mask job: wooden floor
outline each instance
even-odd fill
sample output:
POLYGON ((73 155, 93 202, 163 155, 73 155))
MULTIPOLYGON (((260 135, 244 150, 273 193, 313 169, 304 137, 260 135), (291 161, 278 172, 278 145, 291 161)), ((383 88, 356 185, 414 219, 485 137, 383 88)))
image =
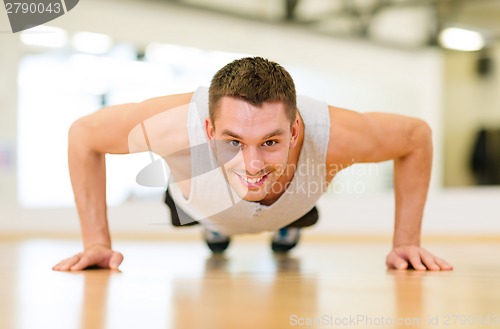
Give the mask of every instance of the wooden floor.
POLYGON ((212 257, 200 241, 117 241, 114 246, 126 256, 120 271, 96 270, 72 273, 51 271, 51 266, 81 248, 77 240, 22 240, 0 241, 0 328, 47 329, 117 329, 194 328, 198 329, 243 328, 500 328, 500 243, 451 243, 426 245, 429 249, 449 260, 456 268, 451 272, 386 271, 384 261, 388 248, 387 243, 305 242, 288 257, 273 257, 267 242, 236 240, 225 257, 212 257))

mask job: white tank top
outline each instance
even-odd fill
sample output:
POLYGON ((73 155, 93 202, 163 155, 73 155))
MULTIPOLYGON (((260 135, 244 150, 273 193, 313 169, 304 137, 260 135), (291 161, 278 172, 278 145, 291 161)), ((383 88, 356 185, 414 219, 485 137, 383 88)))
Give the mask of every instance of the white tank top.
MULTIPOLYGON (((327 104, 304 96, 298 96, 297 101, 298 109, 304 123, 304 138, 298 161, 297 167, 291 182, 284 193, 273 204, 268 206, 255 202, 251 202, 240 199, 225 180, 222 170, 218 165, 207 143, 208 139, 205 132, 203 123, 208 114, 208 88, 200 87, 195 93, 190 103, 187 126, 191 151, 192 173, 190 194, 186 200, 176 183, 170 182, 168 187, 175 203, 188 215, 210 230, 226 235, 275 231, 295 221, 304 215, 314 207, 317 201, 326 190, 326 155, 329 138, 330 121, 327 104)), ((181 217, 181 223, 186 223, 181 217)))

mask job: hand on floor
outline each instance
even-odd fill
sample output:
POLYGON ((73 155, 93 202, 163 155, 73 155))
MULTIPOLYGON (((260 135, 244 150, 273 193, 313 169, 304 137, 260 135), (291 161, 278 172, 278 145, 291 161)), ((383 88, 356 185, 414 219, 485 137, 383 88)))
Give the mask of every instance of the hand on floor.
POLYGON ((421 271, 429 270, 433 271, 446 270, 452 270, 453 268, 450 264, 443 259, 435 256, 426 250, 418 246, 410 245, 396 247, 386 256, 386 264, 389 269, 393 269, 404 270, 412 268, 421 271))
POLYGON ((123 260, 123 256, 121 253, 114 251, 107 246, 99 245, 95 245, 88 248, 83 252, 77 254, 60 262, 51 269, 58 271, 74 271, 83 270, 90 267, 94 267, 108 269, 117 269, 123 260))

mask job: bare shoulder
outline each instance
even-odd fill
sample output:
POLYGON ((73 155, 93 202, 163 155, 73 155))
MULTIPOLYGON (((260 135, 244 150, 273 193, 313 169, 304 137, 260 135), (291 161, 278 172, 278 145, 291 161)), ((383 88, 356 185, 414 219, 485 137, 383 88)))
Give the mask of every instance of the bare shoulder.
POLYGON ((169 151, 161 149, 168 145, 175 147, 183 143, 187 138, 186 125, 181 123, 186 121, 189 106, 193 93, 170 95, 149 99, 140 103, 131 103, 109 106, 77 120, 72 127, 72 131, 78 131, 80 136, 84 136, 85 141, 79 138, 80 143, 84 142, 93 150, 99 153, 121 154, 141 152, 151 150, 161 154, 169 151))
POLYGON ((329 106, 330 128, 330 135, 327 153, 327 165, 333 168, 341 169, 346 168, 356 162, 355 155, 360 153, 361 149, 369 150, 372 146, 370 141, 361 141, 362 130, 368 123, 366 118, 362 113, 333 106, 329 106))
POLYGON ((154 152, 161 156, 176 152, 189 146, 187 126, 189 107, 193 93, 166 96, 150 99, 139 104, 137 112, 138 118, 133 120, 135 124, 130 130, 128 135, 129 149, 130 153, 149 150, 154 152))
POLYGON ((362 113, 333 106, 329 106, 330 126, 330 136, 327 154, 327 165, 335 172, 334 168, 343 169, 355 163, 370 162, 377 162, 389 160, 405 155, 418 145, 422 140, 422 135, 430 136, 430 128, 423 120, 408 116, 396 114, 376 112, 362 113))

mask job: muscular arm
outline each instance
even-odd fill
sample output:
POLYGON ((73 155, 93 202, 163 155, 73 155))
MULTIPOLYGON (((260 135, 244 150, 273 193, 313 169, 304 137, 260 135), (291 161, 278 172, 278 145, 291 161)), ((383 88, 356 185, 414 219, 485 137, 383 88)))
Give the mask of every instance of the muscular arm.
POLYGON ((393 249, 387 258, 387 264, 389 268, 406 268, 412 265, 415 269, 424 270, 452 269, 449 264, 420 247, 421 223, 429 185, 432 162, 432 132, 428 125, 422 120, 405 116, 383 113, 368 113, 364 114, 338 108, 330 107, 330 117, 332 124, 327 159, 328 164, 337 168, 344 168, 354 163, 375 162, 394 160, 394 184, 396 205, 395 214, 395 227, 393 241, 393 249))
MULTIPOLYGON (((134 134, 144 121, 167 110, 180 107, 190 102, 192 93, 161 97, 135 104, 126 104, 108 107, 77 120, 71 127, 69 132, 68 153, 68 161, 72 185, 79 216, 84 248, 84 252, 78 254, 61 262, 52 268, 56 270, 80 270, 93 265, 106 268, 117 268, 124 257, 120 254, 112 251, 107 219, 105 153, 122 154, 136 152, 147 151, 148 147, 142 134, 134 134)), ((164 125, 162 132, 152 129, 152 134, 157 134, 154 138, 160 148, 163 140, 178 142, 179 138, 176 129, 183 126, 171 120, 170 124, 164 125)), ((183 116, 177 116, 178 120, 183 120, 183 116)))

